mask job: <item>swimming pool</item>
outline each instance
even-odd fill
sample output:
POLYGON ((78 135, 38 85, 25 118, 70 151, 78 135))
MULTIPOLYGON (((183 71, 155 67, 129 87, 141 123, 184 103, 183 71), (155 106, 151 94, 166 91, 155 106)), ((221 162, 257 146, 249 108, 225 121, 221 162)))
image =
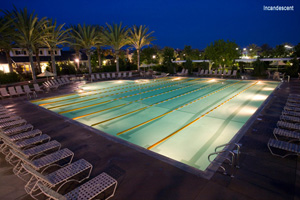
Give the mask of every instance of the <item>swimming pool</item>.
POLYGON ((215 147, 229 142, 247 121, 251 117, 278 85, 278 82, 238 80, 169 77, 155 80, 142 79, 138 80, 121 80, 100 82, 83 85, 76 93, 31 101, 35 104, 92 127, 152 151, 203 171, 209 166, 208 155, 214 151, 215 147))

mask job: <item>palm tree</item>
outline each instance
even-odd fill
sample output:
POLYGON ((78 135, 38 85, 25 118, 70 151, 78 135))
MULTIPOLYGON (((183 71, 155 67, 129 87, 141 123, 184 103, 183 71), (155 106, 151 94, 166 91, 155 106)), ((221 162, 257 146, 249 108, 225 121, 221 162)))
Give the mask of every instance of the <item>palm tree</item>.
POLYGON ((11 13, 7 11, 4 11, 6 15, 11 17, 12 21, 12 25, 14 26, 15 30, 15 42, 21 47, 28 50, 29 54, 29 58, 31 66, 32 76, 33 81, 36 82, 36 78, 35 69, 33 61, 33 50, 35 46, 45 35, 42 30, 42 29, 46 23, 47 22, 45 17, 39 20, 36 14, 35 15, 33 11, 31 14, 27 12, 27 10, 25 7, 23 10, 19 10, 15 7, 13 11, 11 13))
POLYGON ((74 58, 78 59, 78 62, 76 67, 76 71, 79 71, 80 63, 79 64, 80 56, 80 51, 81 47, 79 45, 77 41, 77 33, 76 35, 75 31, 78 32, 78 25, 71 25, 67 28, 71 30, 68 33, 69 37, 67 39, 68 46, 75 51, 75 55, 76 57, 74 58))
POLYGON ((13 28, 10 23, 11 21, 7 18, 9 17, 1 17, 0 20, 0 51, 2 51, 5 53, 9 67, 9 71, 12 72, 13 72, 12 59, 11 61, 10 52, 14 45, 14 41, 13 36, 15 32, 13 28))
POLYGON ((149 33, 148 34, 149 28, 144 25, 140 25, 139 27, 135 25, 129 30, 130 32, 130 37, 129 35, 130 45, 133 46, 137 51, 137 61, 138 71, 140 68, 140 54, 141 48, 145 46, 150 44, 155 38, 150 36, 155 32, 153 31, 149 33))
POLYGON ((97 35, 96 28, 90 25, 85 25, 85 23, 82 27, 79 23, 77 27, 79 29, 75 30, 74 28, 72 36, 74 40, 72 41, 76 43, 71 44, 76 47, 81 47, 86 52, 88 59, 89 73, 91 76, 92 71, 91 66, 91 58, 92 48, 96 46, 99 42, 99 36, 97 35))
POLYGON ((106 24, 107 26, 103 33, 103 41, 105 45, 109 46, 115 51, 116 57, 116 62, 117 60, 116 67, 116 71, 119 72, 119 55, 120 49, 129 43, 128 34, 128 30, 126 26, 124 27, 122 27, 122 23, 118 24, 114 24, 112 25, 106 24))
POLYGON ((98 57, 99 68, 100 70, 102 65, 101 62, 101 49, 102 51, 101 47, 105 46, 103 42, 102 36, 103 38, 103 32, 104 28, 101 26, 96 26, 96 30, 98 35, 98 42, 96 46, 97 53, 98 57))
POLYGON ((68 36, 67 34, 70 29, 68 29, 64 30, 63 28, 65 24, 62 24, 57 26, 57 24, 56 19, 54 22, 51 18, 45 26, 46 37, 43 40, 43 44, 49 48, 51 55, 51 60, 53 73, 56 78, 57 74, 55 60, 55 55, 54 53, 58 45, 62 45, 66 43, 67 43, 68 36))

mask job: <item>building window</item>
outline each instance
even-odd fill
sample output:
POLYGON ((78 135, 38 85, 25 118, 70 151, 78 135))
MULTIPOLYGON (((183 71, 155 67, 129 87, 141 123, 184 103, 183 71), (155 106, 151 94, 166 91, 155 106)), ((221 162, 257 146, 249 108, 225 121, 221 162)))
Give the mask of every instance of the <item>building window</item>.
POLYGON ((22 54, 27 55, 27 52, 25 51, 22 52, 24 53, 22 54))
POLYGON ((57 55, 57 51, 55 50, 54 54, 55 52, 55 55, 57 55))
POLYGON ((51 51, 48 51, 48 54, 51 55, 51 51))
POLYGON ((21 53, 21 51, 17 51, 16 49, 15 53, 16 55, 20 55, 21 53))
POLYGON ((43 55, 43 51, 39 51, 39 54, 42 55, 43 55))

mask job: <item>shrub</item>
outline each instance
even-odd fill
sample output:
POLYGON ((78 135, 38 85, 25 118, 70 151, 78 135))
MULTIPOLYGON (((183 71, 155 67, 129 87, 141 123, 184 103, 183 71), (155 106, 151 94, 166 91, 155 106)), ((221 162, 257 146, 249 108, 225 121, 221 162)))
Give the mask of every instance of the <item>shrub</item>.
POLYGON ((20 76, 16 73, 15 72, 9 73, 5 73, 1 71, 0 72, 0 84, 4 84, 18 82, 20 81, 20 76))

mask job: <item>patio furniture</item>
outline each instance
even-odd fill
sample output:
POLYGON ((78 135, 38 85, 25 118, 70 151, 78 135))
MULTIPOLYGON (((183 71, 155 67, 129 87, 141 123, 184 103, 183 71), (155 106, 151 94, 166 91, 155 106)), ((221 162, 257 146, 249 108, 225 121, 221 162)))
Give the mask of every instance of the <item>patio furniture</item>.
POLYGON ((112 74, 112 78, 115 79, 116 77, 114 71, 112 74))
POLYGON ((300 154, 300 145, 295 144, 283 141, 272 139, 270 139, 267 145, 272 155, 277 156, 284 158, 290 155, 295 155, 299 156, 300 154), (272 148, 281 150, 286 152, 286 153, 282 155, 273 152, 272 148))
POLYGON ((5 97, 11 97, 10 93, 9 95, 8 93, 6 89, 7 88, 0 88, 1 98, 3 99, 5 97))
POLYGON ((126 78, 127 76, 126 72, 123 72, 123 74, 122 78, 126 78))
POLYGON ((18 163, 17 163, 13 169, 14 174, 16 175, 24 181, 23 176, 27 176, 28 172, 26 172, 21 164, 24 163, 28 165, 34 169, 34 170, 43 172, 53 166, 63 166, 71 163, 74 156, 73 152, 66 148, 60 150, 42 157, 34 160, 30 160, 25 157, 21 154, 11 149, 12 150, 10 150, 13 155, 19 159, 18 163))
POLYGON ((286 115, 300 117, 300 112, 287 111, 283 110, 285 111, 282 111, 282 115, 286 115))
POLYGON ((96 74, 96 79, 99 80, 101 79, 99 75, 100 74, 96 74))
POLYGON ((16 91, 19 96, 21 95, 25 95, 26 93, 22 90, 21 86, 15 86, 16 91))
POLYGON ((91 74, 91 80, 92 82, 96 80, 95 76, 93 75, 95 74, 91 74))
POLYGON ((15 113, 8 112, 4 112, 0 115, 0 119, 8 118, 11 117, 16 116, 15 113))
POLYGON ((234 77, 237 78, 237 70, 234 70, 230 77, 234 77))
POLYGON ((204 76, 208 76, 208 74, 209 70, 205 70, 204 76))
POLYGON ((285 106, 284 109, 286 111, 300 112, 300 108, 294 107, 285 106))
POLYGON ((48 197, 53 199, 68 200, 80 199, 83 200, 88 200, 96 198, 104 192, 110 188, 113 190, 109 196, 103 198, 108 199, 115 195, 114 194, 116 190, 117 185, 117 181, 113 178, 104 172, 99 175, 85 183, 76 188, 68 193, 64 195, 62 195, 56 192, 51 189, 40 183, 37 183, 37 187, 41 190, 42 193, 48 197))
POLYGON ((287 129, 289 130, 300 131, 300 125, 292 123, 282 121, 278 121, 277 123, 277 127, 287 129))
POLYGON ((208 76, 213 76, 214 75, 214 71, 212 70, 210 70, 208 76))
POLYGON ((117 78, 122 78, 122 73, 120 72, 118 72, 118 74, 117 78))
POLYGON ((41 193, 39 189, 36 184, 37 183, 43 184, 45 186, 49 188, 55 189, 58 191, 66 184, 69 182, 74 181, 81 182, 84 180, 89 178, 93 167, 89 162, 83 159, 77 160, 79 161, 74 162, 69 165, 55 171, 49 174, 45 175, 42 174, 36 171, 31 167, 25 164, 22 164, 23 168, 29 173, 32 175, 30 179, 25 186, 25 191, 29 194, 34 198, 38 197, 41 193))
POLYGON ((11 117, 0 119, 0 124, 6 123, 9 122, 16 121, 21 119, 21 117, 17 116, 11 116, 11 117))
POLYGON ((8 129, 4 130, 2 133, 9 136, 12 135, 16 134, 30 130, 33 130, 33 126, 30 124, 25 124, 27 125, 23 125, 21 126, 15 127, 8 129))
POLYGON ((232 70, 228 70, 227 73, 224 74, 225 77, 230 77, 231 75, 232 70))
POLYGON ((101 77, 102 79, 106 79, 104 72, 103 74, 102 72, 101 77))
POLYGON ((110 73, 106 73, 106 75, 107 79, 111 79, 110 73))
POLYGON ((38 84, 33 84, 35 92, 39 93, 37 92, 43 92, 44 94, 44 90, 42 90, 38 84))
POLYGON ((283 115, 281 115, 280 118, 280 120, 288 122, 299 123, 300 123, 300 118, 298 117, 283 115))
POLYGON ((203 76, 204 74, 204 70, 202 69, 198 75, 199 76, 203 76))
POLYGON ((20 95, 16 92, 14 87, 8 87, 8 90, 11 97, 15 96, 19 96, 20 95))
MULTIPOLYGON (((300 108, 300 104, 299 103, 295 103, 287 102, 285 106, 292 107, 296 107, 300 108)), ((298 100, 297 102, 299 102, 298 100)))
POLYGON ((180 76, 184 74, 185 70, 184 67, 181 72, 180 72, 177 73, 175 74, 180 76))
POLYGON ((34 92, 28 87, 30 86, 27 85, 23 85, 23 86, 25 93, 30 94, 34 92))
POLYGON ((291 141, 289 142, 296 140, 298 140, 299 142, 300 138, 300 133, 298 132, 291 131, 283 129, 277 128, 276 127, 273 131, 273 134, 276 139, 277 140, 278 140, 278 136, 284 137, 289 139, 291 141))
POLYGON ((26 124, 27 122, 26 120, 22 119, 18 120, 9 122, 7 122, 0 124, 0 129, 3 131, 10 128, 21 126, 26 124))
POLYGON ((132 72, 129 72, 128 77, 129 78, 133 77, 132 76, 132 72))

